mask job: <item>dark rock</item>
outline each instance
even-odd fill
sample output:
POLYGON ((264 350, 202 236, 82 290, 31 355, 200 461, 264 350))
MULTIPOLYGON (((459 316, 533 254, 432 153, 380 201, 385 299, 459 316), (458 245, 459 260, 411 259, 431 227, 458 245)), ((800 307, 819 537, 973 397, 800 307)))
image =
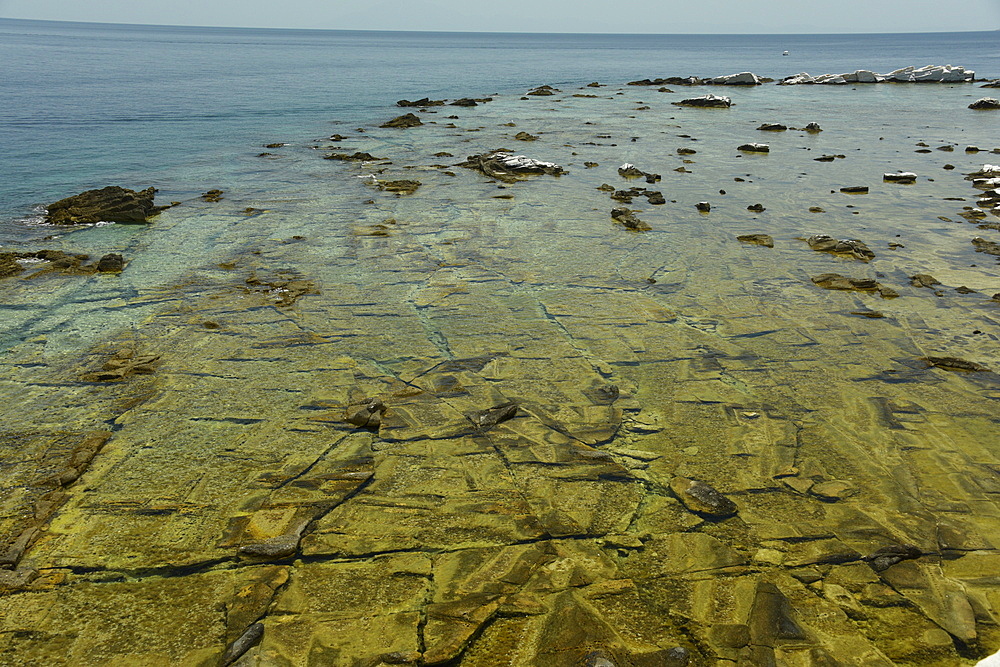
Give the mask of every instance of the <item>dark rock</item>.
POLYGON ((807 635, 794 619, 791 605, 787 599, 773 583, 758 582, 749 620, 751 644, 763 647, 773 647, 784 641, 795 640, 799 641, 807 639, 807 635))
POLYGON ((825 234, 816 234, 807 239, 808 246, 815 251, 829 252, 841 255, 850 255, 863 261, 868 261, 874 258, 875 255, 866 244, 859 240, 850 240, 846 239, 838 240, 825 234))
POLYGON ((615 220, 620 223, 628 229, 634 231, 648 231, 652 229, 649 225, 639 219, 630 209, 624 208, 614 208, 611 212, 611 217, 615 220))
POLYGON ((484 430, 515 417, 519 407, 514 403, 505 403, 485 410, 469 412, 464 415, 479 429, 484 430))
POLYGON ((112 222, 128 224, 139 224, 146 223, 150 217, 167 208, 166 206, 155 206, 153 202, 156 190, 151 187, 138 192, 116 186, 110 186, 102 189, 89 190, 77 195, 60 200, 48 206, 45 218, 46 223, 60 225, 93 224, 100 222, 112 222))
POLYGON ((863 559, 869 563, 871 568, 877 572, 881 572, 898 563, 904 560, 917 559, 923 554, 917 546, 910 544, 894 544, 879 549, 863 559))
POLYGON ((765 234, 759 233, 757 234, 742 235, 737 236, 737 240, 747 243, 764 246, 770 248, 774 248, 774 242, 772 236, 765 234))
POLYGON ((264 145, 265 148, 272 149, 284 147, 288 145, 289 144, 283 143, 271 143, 264 145))
POLYGON ((961 294, 968 294, 977 293, 976 290, 967 287, 963 285, 956 288, 955 287, 955 291, 961 294))
POLYGON ((907 184, 911 184, 916 181, 917 175, 911 172, 900 172, 896 173, 883 173, 883 181, 907 184))
POLYGON ((688 77, 672 77, 652 79, 646 79, 629 82, 627 85, 640 86, 654 86, 675 85, 692 86, 704 84, 704 80, 693 76, 688 77))
POLYGON ((97 273, 120 273, 124 267, 124 261, 122 255, 114 253, 109 253, 100 258, 96 266, 97 273))
POLYGON ((745 152, 769 153, 769 145, 760 143, 748 143, 739 146, 738 150, 745 152))
POLYGON ((818 123, 814 122, 807 124, 803 131, 814 133, 820 132, 823 130, 818 123))
POLYGON ((766 210, 762 204, 756 203, 758 204, 753 204, 747 207, 748 211, 758 212, 762 212, 766 210))
POLYGON ((367 399, 357 404, 349 405, 345 411, 344 420, 349 423, 364 428, 377 429, 381 424, 383 415, 387 410, 387 406, 378 398, 367 399))
POLYGON ((684 477, 674 477, 670 483, 671 490, 687 509, 703 517, 713 519, 722 519, 733 516, 737 513, 738 509, 734 503, 708 484, 684 477))
POLYGON ((693 149, 687 148, 678 148, 676 152, 680 155, 692 155, 697 153, 697 151, 693 149))
POLYGON ((526 95, 533 96, 551 96, 560 91, 548 85, 542 85, 526 93, 526 95))
POLYGON ((825 273, 811 278, 813 283, 823 288, 835 290, 849 290, 871 292, 879 290, 880 285, 876 280, 863 278, 859 279, 846 277, 842 275, 834 273, 825 273))
POLYGON ((381 161, 387 159, 374 156, 366 152, 356 152, 352 154, 342 153, 333 153, 326 156, 322 159, 345 161, 368 162, 381 161))
POLYGON ((485 175, 507 183, 514 183, 521 176, 546 174, 558 176, 566 172, 562 167, 553 163, 541 161, 513 154, 502 149, 483 154, 470 156, 458 166, 480 171, 485 175))
POLYGON ((847 186, 840 188, 840 192, 850 194, 869 194, 869 186, 847 186))
POLYGON ((679 106, 684 106, 708 108, 730 108, 732 104, 731 98, 724 96, 720 96, 712 94, 707 95, 685 99, 678 102, 672 102, 671 104, 679 106))
POLYGON ((932 276, 928 274, 917 274, 910 277, 910 283, 912 286, 929 288, 935 285, 940 285, 941 283, 932 276))
POLYGON ((20 256, 16 253, 5 252, 0 254, 0 278, 6 278, 16 275, 25 271, 25 269, 17 260, 20 256))
POLYGON ((640 178, 646 174, 634 165, 629 163, 625 163, 618 170, 619 175, 625 178, 640 178))
POLYGON ((414 113, 409 113, 402 116, 397 117, 381 125, 382 128, 396 128, 405 129, 423 125, 420 119, 414 113))
POLYGON ((763 131, 785 131, 788 129, 785 125, 777 123, 765 123, 761 125, 756 129, 763 131))
POLYGON ((219 663, 224 667, 226 667, 236 661, 242 656, 251 648, 260 641, 264 634, 265 627, 262 623, 257 622, 249 626, 245 632, 231 644, 227 648, 222 657, 219 663))
POLYGON ((467 107, 473 107, 478 106, 477 100, 470 98, 461 98, 451 103, 452 106, 467 107))
POLYGON ((445 104, 445 100, 432 100, 426 97, 419 100, 412 101, 406 100, 399 100, 396 104, 401 107, 424 107, 441 106, 445 104))
POLYGON ((977 252, 981 252, 992 255, 1000 256, 1000 243, 986 240, 980 237, 974 237, 972 242, 977 252))
POLYGON ((521 141, 535 141, 540 137, 533 135, 523 131, 516 134, 514 138, 521 141))
POLYGON ((405 179, 400 180, 384 181, 376 181, 376 186, 381 190, 402 195, 411 195, 415 190, 422 185, 420 181, 405 179))
POLYGON ((711 206, 709 202, 699 202, 695 205, 697 210, 701 212, 706 213, 710 212, 711 206))
POLYGON ((222 199, 223 191, 219 189, 211 189, 201 195, 201 199, 207 202, 215 203, 222 199))
POLYGON ((968 108, 976 110, 993 110, 1000 109, 1000 100, 993 98, 982 98, 970 104, 968 108))
POLYGON ((648 192, 647 195, 647 202, 652 205, 662 205, 666 204, 665 198, 661 192, 648 192))
POLYGON ((453 157, 453 154, 452 154, 448 152, 441 151, 443 152, 438 152, 434 154, 434 157, 442 158, 449 157, 453 157))
POLYGON ((928 356, 919 359, 932 366, 946 370, 972 372, 990 372, 989 368, 977 363, 953 357, 947 357, 928 356))
POLYGON ((587 83, 587 87, 595 88, 597 87, 601 87, 601 84, 598 82, 592 82, 588 84, 587 83))

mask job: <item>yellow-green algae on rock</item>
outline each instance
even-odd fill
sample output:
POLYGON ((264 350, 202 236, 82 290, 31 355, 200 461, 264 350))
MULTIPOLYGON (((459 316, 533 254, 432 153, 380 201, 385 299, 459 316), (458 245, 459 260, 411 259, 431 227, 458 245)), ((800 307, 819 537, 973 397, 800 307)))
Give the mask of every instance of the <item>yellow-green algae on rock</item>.
MULTIPOLYGON (((752 91, 723 113, 674 109, 667 95, 641 91, 648 112, 629 119, 637 92, 619 96, 498 100, 469 110, 453 126, 430 119, 405 133, 375 128, 345 148, 389 156, 377 182, 419 171, 421 189, 401 195, 375 190, 362 165, 323 161, 305 149, 284 168, 315 178, 296 192, 233 192, 217 203, 189 201, 127 237, 105 228, 79 232, 59 242, 122 252, 130 261, 120 276, 48 274, 4 279, 7 353, 2 357, 0 659, 3 664, 132 665, 583 665, 945 665, 970 664, 1000 644, 998 378, 994 372, 957 372, 919 360, 929 356, 967 357, 997 369, 997 274, 955 226, 930 223, 956 207, 940 198, 969 187, 960 176, 907 186, 877 183, 865 204, 832 192, 866 169, 881 175, 907 138, 870 120, 889 140, 849 166, 815 165, 801 145, 832 153, 864 140, 814 113, 816 91, 752 91), (560 163, 568 173, 499 185, 478 173, 429 166, 434 152, 481 154, 510 139, 509 120, 537 135, 531 154, 560 163), (625 161, 661 172, 668 206, 644 206, 645 233, 614 226, 603 181, 626 187, 614 169, 625 161), (821 120, 824 133, 775 135, 768 155, 739 158, 734 148, 763 121, 763 95, 777 96, 795 125, 821 120), (804 238, 816 232, 863 238, 877 255, 870 263, 810 251, 804 238), (809 277, 833 271, 880 280, 901 297, 821 289, 809 277), (906 276, 924 272, 978 289, 967 295, 910 286, 906 276), (690 170, 676 172, 678 142, 697 133, 701 141, 690 170), (767 231, 775 248, 741 244, 737 235, 767 231), (348 420, 350 406, 368 406, 365 420, 348 420), (808 219, 815 203, 836 212, 808 219), (876 306, 885 318, 853 316, 876 306), (761 200, 767 215, 745 208, 761 200), (710 214, 694 210, 708 196, 710 214)), ((953 92, 920 92, 940 102, 953 92)))

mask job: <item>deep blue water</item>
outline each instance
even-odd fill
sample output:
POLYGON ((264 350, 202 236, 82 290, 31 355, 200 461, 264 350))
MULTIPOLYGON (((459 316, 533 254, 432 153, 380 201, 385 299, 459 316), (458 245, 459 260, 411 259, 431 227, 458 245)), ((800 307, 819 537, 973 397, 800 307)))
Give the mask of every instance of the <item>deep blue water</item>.
POLYGON ((212 174, 214 184, 228 184, 255 169, 250 148, 268 142, 326 136, 337 129, 330 121, 352 125, 372 122, 400 98, 476 96, 516 91, 544 83, 570 85, 597 80, 616 84, 637 78, 691 74, 709 76, 747 70, 774 77, 805 71, 815 74, 867 68, 882 72, 907 65, 954 64, 976 69, 978 77, 1000 77, 1000 32, 871 35, 587 35, 369 32, 203 28, 66 23, 0 19, 0 223, 24 216, 36 205, 89 188, 119 183, 140 187, 150 183, 172 192, 201 191, 203 174, 212 174))

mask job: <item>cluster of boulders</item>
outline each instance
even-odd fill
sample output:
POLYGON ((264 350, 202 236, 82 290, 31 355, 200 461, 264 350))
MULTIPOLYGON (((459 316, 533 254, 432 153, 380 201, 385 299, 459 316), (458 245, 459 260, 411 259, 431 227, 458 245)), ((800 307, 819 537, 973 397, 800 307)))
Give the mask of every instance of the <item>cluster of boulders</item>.
POLYGON ((652 79, 646 79, 629 82, 628 85, 639 86, 661 86, 674 85, 683 86, 706 85, 721 85, 754 86, 774 81, 772 79, 759 76, 751 72, 742 72, 734 74, 703 78, 693 76, 683 77, 671 77, 652 79))
POLYGON ((941 83, 970 82, 974 80, 975 72, 960 66, 943 65, 945 66, 928 66, 917 68, 911 66, 898 69, 882 75, 869 70, 858 70, 848 73, 813 76, 803 72, 778 80, 779 85, 817 84, 828 85, 837 85, 892 82, 901 83, 914 83, 937 82, 941 83))
POLYGON ((409 101, 405 99, 397 101, 397 106, 404 107, 415 107, 424 108, 442 106, 449 104, 452 106, 467 107, 474 107, 481 103, 485 103, 493 101, 492 97, 478 98, 465 98, 457 99, 449 103, 446 100, 433 100, 425 97, 418 100, 409 101))

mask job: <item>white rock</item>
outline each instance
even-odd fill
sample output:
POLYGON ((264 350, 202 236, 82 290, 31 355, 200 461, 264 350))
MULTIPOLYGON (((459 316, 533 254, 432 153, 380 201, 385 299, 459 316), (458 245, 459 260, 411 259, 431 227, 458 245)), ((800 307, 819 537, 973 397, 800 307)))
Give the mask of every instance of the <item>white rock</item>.
POLYGON ((885 74, 880 74, 867 70, 857 70, 851 73, 835 74, 828 74, 812 77, 805 73, 787 77, 779 82, 784 85, 790 85, 810 83, 837 85, 842 85, 846 83, 878 83, 887 81, 900 82, 952 82, 973 81, 975 74, 973 70, 967 70, 961 66, 943 65, 945 66, 926 66, 919 68, 911 66, 898 69, 885 74))
POLYGON ((781 79, 778 83, 780 85, 790 85, 811 84, 815 82, 815 78, 805 72, 804 72, 781 79))
POLYGON ((1000 667, 1000 650, 998 652, 978 662, 975 667, 1000 667))
POLYGON ((494 157, 502 164, 511 169, 517 170, 521 169, 548 168, 560 168, 558 164, 533 159, 523 155, 515 155, 507 153, 496 153, 494 157))
POLYGON ((876 83, 882 80, 880 76, 868 70, 857 70, 855 73, 857 83, 876 83))
POLYGON ((761 79, 756 75, 750 72, 742 72, 737 74, 725 75, 707 79, 707 83, 718 85, 758 85, 762 84, 761 79))

